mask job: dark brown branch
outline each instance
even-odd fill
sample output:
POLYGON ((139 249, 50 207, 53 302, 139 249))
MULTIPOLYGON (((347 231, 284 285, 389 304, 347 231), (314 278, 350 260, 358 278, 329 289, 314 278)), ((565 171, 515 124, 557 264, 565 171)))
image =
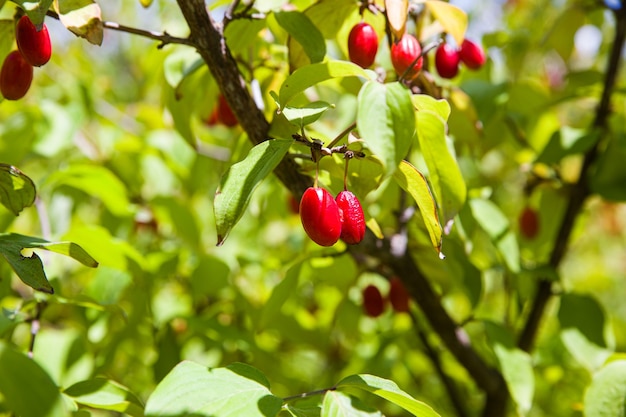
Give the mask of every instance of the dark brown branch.
MULTIPOLYGON (((246 86, 244 79, 241 75, 236 62, 226 45, 221 28, 211 17, 207 12, 204 0, 177 0, 178 4, 191 31, 190 38, 209 68, 227 102, 233 111, 242 127, 247 133, 252 143, 257 144, 268 139, 269 125, 262 111, 258 109, 246 86)), ((312 182, 310 178, 300 173, 297 165, 291 158, 284 158, 274 172, 297 199, 312 182)))
MULTIPOLYGON (((591 191, 588 184, 588 175, 591 167, 597 158, 602 141, 599 140, 585 155, 578 180, 571 189, 571 194, 549 261, 550 266, 555 269, 559 266, 566 252, 575 221, 581 211, 584 204, 591 191)), ((594 129, 606 130, 608 118, 611 112, 610 105, 610 99, 613 93, 617 76, 619 70, 624 43, 626 39, 626 17, 624 13, 616 14, 617 26, 610 56, 602 94, 593 124, 594 129)), ((539 284, 532 306, 524 327, 518 340, 518 346, 525 351, 531 351, 534 340, 546 306, 552 295, 552 282, 548 280, 542 280, 539 284)))

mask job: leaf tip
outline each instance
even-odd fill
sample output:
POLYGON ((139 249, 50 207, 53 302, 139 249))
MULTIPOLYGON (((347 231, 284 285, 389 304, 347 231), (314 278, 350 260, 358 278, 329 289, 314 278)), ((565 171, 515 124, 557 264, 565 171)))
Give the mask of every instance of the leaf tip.
POLYGON ((216 246, 222 246, 224 242, 226 237, 220 234, 219 233, 216 246))

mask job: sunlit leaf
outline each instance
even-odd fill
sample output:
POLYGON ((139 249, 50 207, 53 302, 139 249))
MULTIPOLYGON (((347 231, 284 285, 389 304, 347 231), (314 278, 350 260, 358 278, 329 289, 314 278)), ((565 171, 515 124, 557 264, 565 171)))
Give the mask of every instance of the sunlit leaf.
POLYGON ((330 390, 324 395, 324 399, 322 405, 321 417, 383 417, 382 413, 364 404, 357 398, 336 390, 330 390))
POLYGON ((394 175, 394 179, 402 189, 409 193, 417 204, 429 234, 433 247, 441 254, 442 239, 443 231, 438 217, 437 206, 429 187, 427 180, 416 168, 406 161, 402 161, 394 175))
POLYGON ((594 375, 591 385, 588 387, 584 397, 584 415, 587 417, 623 417, 626 413, 626 360, 616 360, 608 364, 594 375))
POLYGON ((278 164, 287 152, 293 141, 273 139, 265 141, 251 149, 245 159, 231 166, 229 170, 223 175, 220 186, 215 195, 214 208, 218 238, 218 245, 222 244, 231 230, 242 216, 250 200, 252 194, 258 185, 278 164))
POLYGON ((400 39, 404 33, 408 14, 408 0, 385 0, 385 9, 390 28, 395 39, 400 39))
POLYGON ((71 242, 50 242, 40 238, 22 235, 14 233, 7 234, 0 234, 0 241, 11 242, 18 244, 23 248, 28 249, 42 249, 68 256, 72 258, 86 266, 94 268, 98 266, 98 262, 85 251, 82 247, 75 243, 71 242))
POLYGON ((298 284, 298 281, 302 265, 302 261, 290 267, 285 276, 279 284, 275 286, 269 298, 263 307, 259 322, 259 328, 263 329, 279 314, 282 307, 289 297, 292 296, 298 284))
POLYGON ((178 364, 158 385, 147 401, 145 409, 145 415, 150 417, 157 416, 179 417, 192 415, 199 417, 264 417, 277 415, 280 410, 282 403, 281 399, 270 394, 268 381, 260 371, 248 365, 236 363, 223 368, 217 368, 211 369, 196 363, 185 361, 178 364))
POLYGON ((275 13, 276 20, 290 35, 294 39, 299 43, 310 60, 311 64, 321 62, 326 54, 326 46, 324 38, 318 29, 304 13, 293 11, 281 12, 275 13))
POLYGON ((136 417, 143 417, 143 405, 139 399, 127 388, 113 381, 103 378, 96 378, 94 379, 79 382, 71 386, 64 390, 64 394, 70 397, 79 404, 101 410, 108 410, 115 411, 136 417))
POLYGON ((499 325, 491 322, 485 322, 486 331, 491 346, 498 360, 500 369, 519 411, 521 415, 524 415, 531 409, 535 386, 532 361, 528 353, 516 347, 512 335, 499 325))
POLYGON ((423 417, 441 417, 431 407, 424 403, 415 399, 401 389, 392 381, 375 376, 366 374, 348 376, 335 385, 338 390, 349 388, 354 388, 366 391, 374 394, 400 407, 416 416, 423 417))
POLYGON ((447 140, 445 119, 439 116, 449 112, 449 106, 433 99, 432 104, 437 113, 426 110, 416 111, 417 127, 417 134, 421 150, 429 172, 429 177, 441 208, 443 223, 447 224, 452 221, 465 202, 466 196, 466 185, 458 165, 447 140))
POLYGON ((380 159, 384 166, 386 177, 392 174, 396 170, 398 165, 406 156, 412 144, 415 131, 415 116, 410 94, 401 84, 396 82, 386 84, 370 81, 365 84, 358 95, 357 127, 361 137, 376 156, 380 159))
POLYGON ((15 350, 4 341, 0 340, 0 394, 3 398, 4 405, 15 415, 22 417, 53 417, 70 415, 69 410, 66 409, 64 401, 57 387, 48 373, 36 362, 22 353, 15 350))
POLYGON ((92 0, 59 0, 55 2, 55 8, 63 25, 77 36, 84 38, 89 42, 95 45, 101 45, 103 40, 103 23, 102 23, 100 6, 92 0))
POLYGON ((286 79, 280 89, 279 96, 279 101, 283 107, 297 95, 301 93, 310 87, 330 79, 345 77, 359 77, 375 79, 375 75, 372 71, 368 71, 353 63, 344 61, 329 61, 327 62, 319 63, 305 66, 297 70, 286 79))
POLYGON ((426 0, 426 6, 441 25, 443 26, 444 30, 454 38, 458 45, 461 45, 464 38, 468 22, 467 14, 463 10, 458 7, 443 1, 435 0, 426 0))
POLYGON ((16 167, 2 163, 0 163, 0 203, 17 216, 24 208, 30 206, 34 203, 36 195, 36 189, 33 181, 16 167))
POLYGON ((302 127, 310 124, 318 120, 324 113, 327 110, 333 106, 327 102, 317 101, 308 104, 306 107, 301 108, 285 107, 282 111, 286 118, 293 124, 299 127, 302 127))
POLYGON ((5 57, 9 54, 13 47, 15 38, 15 24, 14 20, 10 19, 4 19, 0 21, 0 62, 4 62, 5 57))

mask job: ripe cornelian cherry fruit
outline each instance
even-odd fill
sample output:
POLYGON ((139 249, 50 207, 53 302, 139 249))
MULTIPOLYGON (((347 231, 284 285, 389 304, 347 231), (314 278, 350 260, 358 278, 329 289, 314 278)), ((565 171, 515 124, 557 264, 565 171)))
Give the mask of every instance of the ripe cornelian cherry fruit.
POLYGON ((316 243, 321 246, 331 246, 339 240, 342 228, 339 209, 337 204, 330 193, 324 189, 316 187, 309 187, 304 193, 300 202, 299 210, 303 227, 308 236, 316 243))
POLYGON ((527 206, 522 210, 518 219, 520 232, 522 236, 528 239, 533 239, 538 235, 539 231, 539 215, 537 211, 531 207, 527 206))
POLYGON ((443 43, 438 48, 435 55, 435 66, 439 75, 443 78, 449 79, 453 78, 458 74, 460 58, 459 51, 449 44, 443 43))
POLYGON ((363 302, 363 307, 366 314, 371 317, 377 317, 381 315, 384 311, 385 303, 381 293, 379 289, 374 285, 370 284, 364 288, 362 292, 363 302))
POLYGON ((354 26, 349 34, 348 43, 348 47, 349 57, 352 62, 364 68, 368 68, 374 63, 378 48, 378 38, 376 33, 372 26, 365 22, 361 22, 354 26))
POLYGON ((421 57, 422 49, 417 39, 411 34, 405 33, 399 41, 391 46, 391 58, 392 64, 398 76, 404 76, 405 79, 412 80, 417 77, 423 65, 423 57, 421 57), (411 69, 407 71, 410 67, 411 69))
POLYGON ((46 25, 42 23, 42 27, 39 32, 28 16, 24 15, 19 20, 16 26, 16 39, 19 50, 27 62, 33 66, 41 66, 47 63, 52 55, 51 43, 48 31, 46 25))
POLYGON ((342 191, 337 195, 336 200, 340 213, 341 222, 342 226, 340 238, 347 244, 357 244, 361 242, 364 236, 366 227, 364 217, 364 213, 361 205, 357 197, 351 191, 342 191))
POLYGON ((220 123, 226 126, 231 127, 235 126, 239 123, 223 95, 219 93, 217 104, 213 110, 213 111, 205 121, 208 126, 213 126, 220 123))
POLYGON ((399 312, 409 312, 409 307, 410 297, 404 285, 400 279, 396 277, 392 277, 390 281, 390 288, 388 297, 394 311, 399 312))
POLYGON ((17 100, 22 98, 26 94, 30 87, 33 77, 33 68, 29 63, 25 61, 22 54, 16 50, 8 54, 4 61, 0 73, 0 91, 5 99, 10 100, 17 100))
POLYGON ((478 69, 484 65, 486 58, 482 47, 472 41, 465 39, 463 42, 459 51, 460 60, 469 68, 474 70, 478 69))

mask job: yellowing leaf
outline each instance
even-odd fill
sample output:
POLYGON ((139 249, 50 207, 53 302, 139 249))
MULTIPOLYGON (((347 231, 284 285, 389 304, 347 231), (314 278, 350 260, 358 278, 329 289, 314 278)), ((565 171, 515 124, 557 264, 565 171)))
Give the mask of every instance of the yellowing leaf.
POLYGON ((55 0, 55 8, 63 25, 74 34, 85 39, 89 42, 96 45, 101 45, 103 40, 103 24, 101 18, 101 11, 99 5, 91 0, 55 0))
POLYGON ((426 6, 436 19, 443 26, 444 30, 452 36, 459 45, 462 43, 467 28, 468 20, 466 13, 458 7, 442 1, 436 0, 426 0, 426 6))
POLYGON ((404 33, 408 14, 408 0, 385 0, 385 7, 390 28, 395 39, 400 39, 404 33))

